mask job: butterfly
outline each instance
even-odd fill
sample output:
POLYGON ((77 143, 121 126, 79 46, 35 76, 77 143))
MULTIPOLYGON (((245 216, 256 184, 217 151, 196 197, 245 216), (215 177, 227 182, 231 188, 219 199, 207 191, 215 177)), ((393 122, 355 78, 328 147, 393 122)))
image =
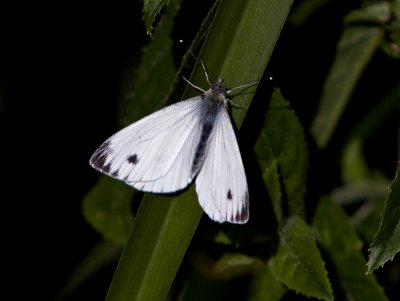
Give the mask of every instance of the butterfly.
POLYGON ((192 87, 201 92, 201 95, 170 105, 139 120, 121 130, 109 138, 95 151, 90 160, 92 167, 107 175, 120 180, 140 191, 155 193, 173 193, 184 189, 195 180, 196 191, 200 205, 206 214, 213 220, 217 222, 228 222, 242 224, 247 222, 249 217, 249 197, 247 181, 245 171, 234 130, 228 112, 229 105, 227 96, 234 90, 255 85, 252 83, 226 90, 222 79, 212 80, 206 69, 203 60, 199 59, 210 87, 207 91, 194 85, 184 78, 192 87))

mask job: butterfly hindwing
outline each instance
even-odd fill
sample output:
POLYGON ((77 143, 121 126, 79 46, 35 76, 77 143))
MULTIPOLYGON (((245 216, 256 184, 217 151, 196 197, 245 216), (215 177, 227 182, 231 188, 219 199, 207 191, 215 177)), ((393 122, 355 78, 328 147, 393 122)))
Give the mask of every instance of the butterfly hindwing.
POLYGON ((121 180, 139 190, 158 193, 167 192, 174 192, 184 188, 191 182, 196 175, 199 168, 192 167, 193 160, 196 148, 199 142, 201 131, 201 123, 199 122, 201 107, 203 105, 201 95, 169 106, 154 113, 136 122, 116 133, 100 146, 89 161, 93 167, 108 175, 121 180))
POLYGON ((210 218, 216 221, 221 222, 243 223, 247 222, 249 215, 249 201, 247 181, 243 164, 235 134, 230 119, 229 115, 225 106, 221 106, 215 120, 214 128, 208 142, 207 153, 202 167, 196 179, 196 191, 198 195, 200 205, 210 218))

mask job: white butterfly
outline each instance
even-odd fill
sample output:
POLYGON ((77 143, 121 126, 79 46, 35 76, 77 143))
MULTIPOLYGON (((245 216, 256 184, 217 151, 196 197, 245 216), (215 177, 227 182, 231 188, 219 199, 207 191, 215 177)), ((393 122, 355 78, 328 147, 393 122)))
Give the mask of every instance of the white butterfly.
POLYGON ((235 135, 228 112, 228 101, 226 97, 232 90, 249 86, 254 84, 240 86, 229 91, 225 90, 223 79, 219 79, 213 82, 205 69, 204 63, 200 60, 207 79, 210 85, 210 89, 206 91, 186 81, 197 90, 201 91, 202 95, 168 106, 132 124, 113 135, 100 146, 91 157, 90 164, 96 169, 110 176, 121 180, 140 191, 156 193, 171 193, 184 189, 196 178, 196 189, 201 207, 212 220, 219 222, 246 223, 249 216, 249 199, 247 182, 243 164, 235 135))

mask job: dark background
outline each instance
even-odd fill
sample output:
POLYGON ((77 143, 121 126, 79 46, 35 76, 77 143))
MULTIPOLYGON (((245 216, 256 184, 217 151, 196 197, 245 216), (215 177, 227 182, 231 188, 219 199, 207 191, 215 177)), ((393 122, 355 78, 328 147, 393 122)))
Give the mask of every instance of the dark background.
MULTIPOLYGON (((117 112, 118 104, 126 87, 124 81, 140 58, 140 49, 148 40, 141 15, 141 1, 90 1, 65 1, 53 3, 37 2, 24 3, 10 2, 1 11, 2 17, 1 92, 1 120, 3 163, 3 195, 2 199, 3 231, 7 239, 2 244, 6 252, 5 258, 7 285, 11 300, 54 300, 62 285, 82 258, 101 238, 84 220, 81 211, 81 199, 96 181, 99 174, 90 167, 88 161, 93 151, 117 126, 117 112)), ((112 267, 86 285, 72 300, 104 300, 112 272, 112 267)))
MULTIPOLYGON (((135 67, 140 61, 141 49, 148 41, 141 13, 141 1, 119 1, 74 1, 51 3, 5 3, 0 15, 2 32, 0 100, 3 170, 2 185, 2 216, 4 240, 7 286, 14 300, 31 297, 52 301, 62 285, 82 258, 101 238, 84 220, 81 211, 81 199, 96 181, 98 173, 90 168, 88 160, 98 145, 117 129, 120 104, 129 88, 135 67)), ((353 7, 357 7, 360 1, 338 1, 343 3, 325 8, 317 18, 311 19, 301 32, 285 27, 268 68, 286 97, 292 100, 301 121, 307 126, 314 111, 303 107, 305 99, 310 109, 318 99, 319 89, 309 89, 310 85, 319 86, 329 68, 335 48, 336 38, 340 36, 342 14, 353 7)), ((174 36, 188 40, 194 36, 212 1, 196 1, 189 6, 186 2, 178 18, 174 36)), ((103 300, 113 273, 114 265, 89 282, 73 296, 73 300, 103 300)), ((371 66, 380 77, 380 84, 390 86, 390 75, 384 72, 393 62, 378 54, 378 62, 371 66)), ((376 163, 391 176, 393 172, 392 160, 376 163)), ((394 121, 388 120, 388 137, 395 136, 394 121)), ((392 137, 388 142, 382 137, 382 145, 396 149, 392 137)), ((175 49, 178 64, 186 44, 175 49)), ((363 81, 376 83, 377 78, 367 78, 363 81)), ((339 133, 333 138, 340 142, 342 138, 339 133)), ((375 157, 380 149, 372 151, 371 158, 375 157)), ((363 110, 353 110, 361 116, 363 110)), ((369 93, 375 92, 372 85, 369 93)), ((365 112, 369 102, 365 102, 365 112)))

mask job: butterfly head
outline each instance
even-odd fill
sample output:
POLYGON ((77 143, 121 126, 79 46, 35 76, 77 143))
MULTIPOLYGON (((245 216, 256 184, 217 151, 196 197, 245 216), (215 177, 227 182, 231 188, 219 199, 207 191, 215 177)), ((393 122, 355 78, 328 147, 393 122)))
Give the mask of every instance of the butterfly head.
POLYGON ((224 80, 220 78, 216 79, 211 85, 211 89, 213 93, 218 94, 223 94, 224 96, 226 95, 226 91, 224 83, 224 80))

